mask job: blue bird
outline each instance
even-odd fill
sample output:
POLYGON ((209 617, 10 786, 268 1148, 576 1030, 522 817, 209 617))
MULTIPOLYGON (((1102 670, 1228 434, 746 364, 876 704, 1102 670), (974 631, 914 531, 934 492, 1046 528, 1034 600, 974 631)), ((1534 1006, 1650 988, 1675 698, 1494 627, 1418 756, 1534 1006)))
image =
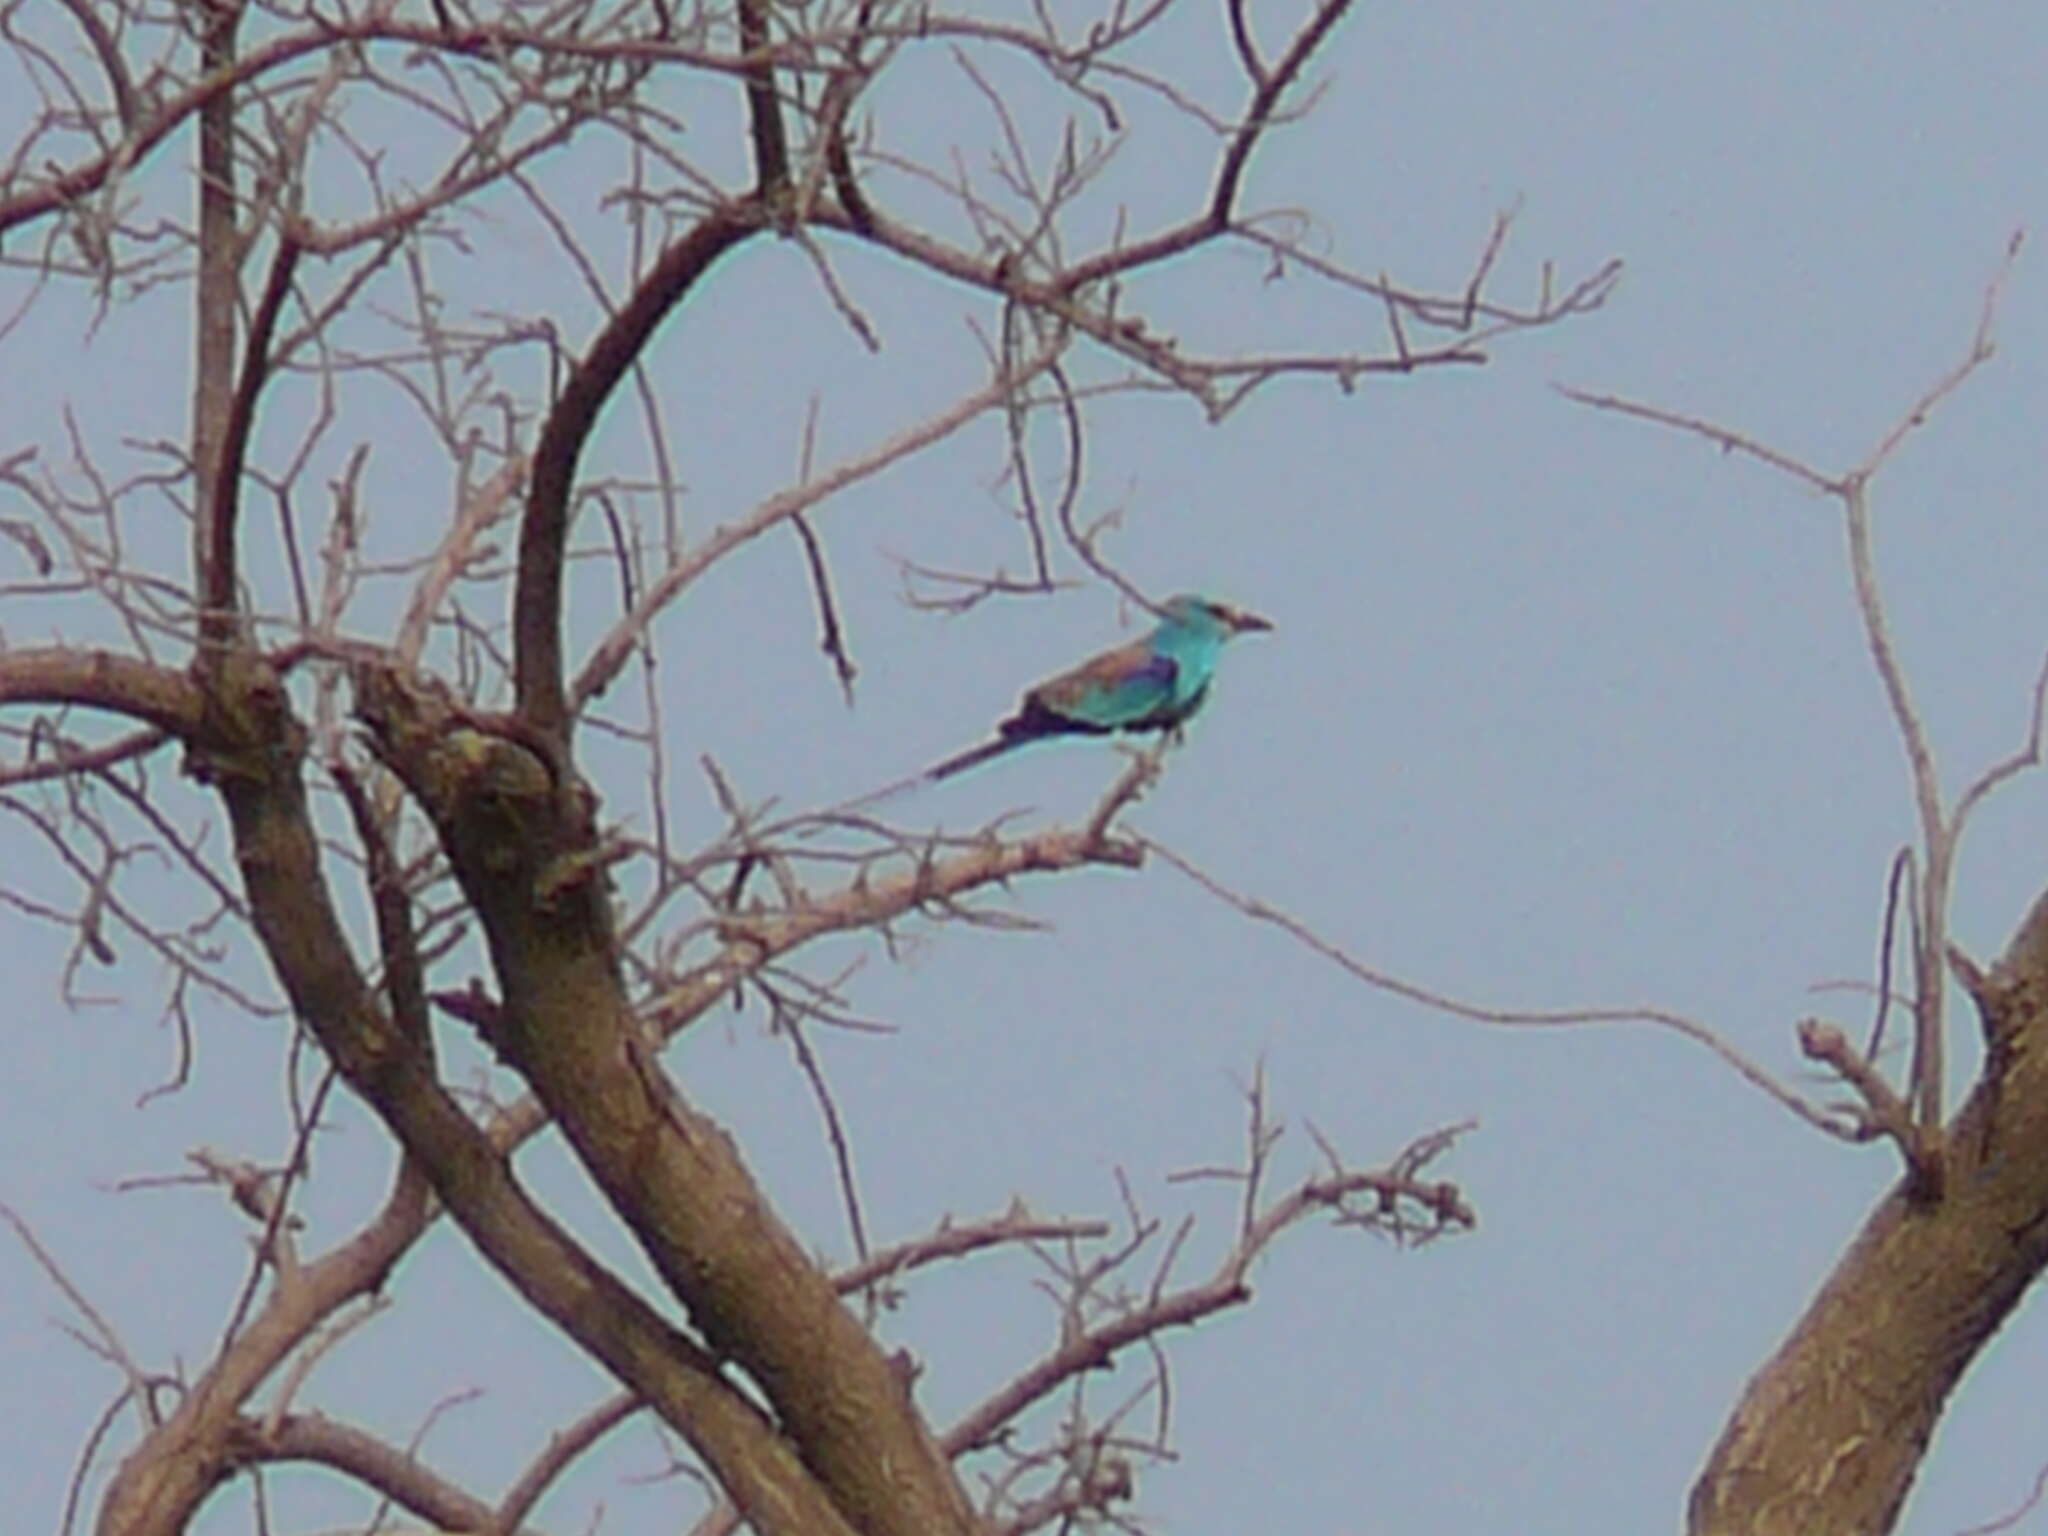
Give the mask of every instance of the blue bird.
POLYGON ((1163 604, 1161 621, 1148 635, 1104 652, 1026 691, 1016 712, 1000 723, 996 737, 932 766, 919 777, 926 782, 941 780, 1009 751, 1051 736, 1175 730, 1205 702, 1222 646, 1237 634, 1271 630, 1272 624, 1260 616, 1205 597, 1184 593, 1163 604))

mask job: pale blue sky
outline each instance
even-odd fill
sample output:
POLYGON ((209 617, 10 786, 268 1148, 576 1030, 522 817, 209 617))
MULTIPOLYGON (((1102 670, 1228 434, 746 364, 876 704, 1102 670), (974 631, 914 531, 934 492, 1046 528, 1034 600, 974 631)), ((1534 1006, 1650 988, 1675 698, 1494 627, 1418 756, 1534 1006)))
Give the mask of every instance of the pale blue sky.
MULTIPOLYGON (((1848 466, 1962 353, 2009 235, 2048 216, 2048 14, 2026 6, 1363 6, 1333 43, 1318 111, 1260 161, 1252 202, 1315 208, 1333 255, 1418 285, 1457 287, 1499 207, 1521 206, 1498 294, 1526 298, 1545 259, 1567 278, 1621 256, 1627 277, 1603 313, 1498 347, 1492 366, 1359 386, 1275 385, 1218 429, 1180 402, 1109 401, 1097 419, 1084 512, 1123 508, 1113 558, 1154 593, 1201 586, 1268 614, 1278 630, 1231 649, 1212 703, 1134 824, 1384 970, 1504 1007, 1654 1003, 1695 1015, 1774 1068, 1797 1072, 1792 1026, 1808 1012, 1861 1023, 1863 1000, 1815 984, 1871 976, 1886 861, 1911 829, 1903 761, 1855 622, 1835 508, 1763 469, 1562 400, 1554 381, 1627 394, 1743 428, 1830 471, 1848 466)), ((849 998, 900 1033, 824 1040, 879 1238, 1027 1198, 1043 1211, 1113 1214, 1119 1167, 1158 1212, 1202 1211, 1201 1258, 1228 1234, 1229 1200, 1163 1182, 1241 1145, 1240 1086, 1261 1060, 1290 1137, 1280 1171, 1311 1166, 1305 1121, 1368 1164, 1440 1124, 1482 1122, 1443 1165, 1481 1212, 1478 1232, 1410 1255, 1338 1230, 1300 1230, 1257 1275, 1257 1304, 1175 1343, 1179 1465, 1143 1474, 1144 1505, 1167 1533, 1572 1533, 1669 1529, 1728 1408, 1897 1171, 1890 1153, 1827 1142, 1679 1039, 1636 1028, 1516 1035, 1449 1020, 1368 990, 1155 865, 1017 888, 1045 935, 929 930, 899 967, 869 949, 849 998)), ((709 751, 748 795, 825 805, 975 740, 1029 682, 1121 633, 1105 589, 935 618, 897 602, 890 553, 958 566, 1023 560, 990 481, 994 425, 820 513, 862 678, 850 713, 821 657, 799 554, 783 537, 747 549, 700 585, 662 630, 678 841, 716 829, 694 760, 709 751)), ((231 1298, 244 1230, 210 1193, 101 1194, 100 1181, 169 1168, 195 1143, 262 1158, 282 1148, 275 1025, 210 1015, 192 1090, 133 1110, 170 1058, 145 964, 127 971, 129 1005, 66 1014, 39 982, 50 939, 12 917, 0 929, 18 1001, 1 1041, 0 1187, 153 1365, 205 1357, 231 1298)), ((2041 539, 2048 276, 2031 248, 2016 265, 1992 362, 1875 484, 1878 553, 1901 649, 1950 790, 2019 743, 2048 631, 2041 539)), ((722 272, 654 353, 698 526, 730 520, 789 474, 809 389, 823 394, 822 453, 851 451, 972 376, 958 294, 905 287, 895 266, 848 253, 842 272, 886 341, 872 359, 832 319, 794 250, 761 248, 722 272)), ((430 1460, 494 1493, 601 1384, 441 1231, 399 1271, 392 1311, 332 1356, 306 1402, 405 1434, 448 1391, 483 1389, 428 1437, 430 1460)), ((25 1529, 45 1529, 111 1377, 48 1323, 65 1309, 17 1248, 0 1242, 0 1469, 25 1529)), ((2048 1331, 2031 1303, 1966 1381, 1929 1457, 1904 1529, 1946 1534, 2010 1509, 2048 1458, 2038 1379, 2048 1331)), ((705 1022, 671 1058, 704 1105, 733 1126, 792 1221, 824 1252, 846 1251, 819 1133, 800 1083, 752 1014, 705 1022)), ((1046 1337, 1050 1314, 1017 1257, 944 1274, 886 1326, 927 1363, 922 1399, 941 1422, 1010 1374, 1046 1337)), ((118 326, 87 342, 77 312, 52 303, 12 342, 0 384, 0 453, 45 430, 59 390, 91 412, 99 441, 165 427, 162 381, 118 326)), ((1964 853, 1953 927, 1987 961, 2048 878, 2045 781, 2028 779, 1986 809, 1964 853)), ((1195 327, 1381 341, 1376 312, 1261 281, 1251 257, 1173 275, 1168 305, 1195 327)), ((1010 805, 1080 815, 1121 760, 1089 744, 1020 755, 891 809, 959 829, 1010 805)), ((687 1493, 618 1482, 662 1461, 639 1427, 540 1512, 548 1529, 670 1530, 687 1493)), ((380 1146, 351 1106, 322 1151, 314 1234, 339 1235, 384 1177, 380 1146)), ((397 435, 371 465, 373 517, 443 516, 397 435)), ((973 151, 988 127, 965 92, 877 104, 973 151)), ((1142 207, 1205 174, 1187 136, 1110 183, 1142 207)), ((506 290, 542 306, 546 250, 507 207, 506 290)), ((645 463, 633 412, 612 419, 592 464, 632 474, 645 463)), ((300 1489, 294 1530, 361 1509, 300 1489)), ((250 1530, 245 1501, 222 1497, 200 1529, 250 1530)))

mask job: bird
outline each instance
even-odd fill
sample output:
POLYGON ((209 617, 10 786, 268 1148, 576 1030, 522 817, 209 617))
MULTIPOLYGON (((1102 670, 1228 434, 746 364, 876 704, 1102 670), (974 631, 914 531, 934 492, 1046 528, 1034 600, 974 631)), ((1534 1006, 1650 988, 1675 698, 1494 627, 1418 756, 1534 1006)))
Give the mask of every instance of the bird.
POLYGON ((1206 702, 1222 647, 1238 634, 1272 630, 1271 622, 1256 614, 1204 596, 1181 593, 1160 606, 1160 622, 1149 634, 1108 650, 1025 691, 1016 711, 998 724, 995 737, 934 764, 907 784, 939 781, 1032 742, 1063 735, 1105 735, 1117 732, 1176 731, 1206 702))

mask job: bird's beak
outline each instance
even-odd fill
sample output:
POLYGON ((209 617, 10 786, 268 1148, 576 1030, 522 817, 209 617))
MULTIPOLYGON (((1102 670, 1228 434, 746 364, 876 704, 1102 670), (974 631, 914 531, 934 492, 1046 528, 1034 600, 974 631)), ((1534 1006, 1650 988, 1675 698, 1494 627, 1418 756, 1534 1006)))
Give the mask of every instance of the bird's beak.
POLYGON ((1270 631, 1275 627, 1270 621, 1261 616, 1243 609, 1218 605, 1222 616, 1235 633, 1270 631))

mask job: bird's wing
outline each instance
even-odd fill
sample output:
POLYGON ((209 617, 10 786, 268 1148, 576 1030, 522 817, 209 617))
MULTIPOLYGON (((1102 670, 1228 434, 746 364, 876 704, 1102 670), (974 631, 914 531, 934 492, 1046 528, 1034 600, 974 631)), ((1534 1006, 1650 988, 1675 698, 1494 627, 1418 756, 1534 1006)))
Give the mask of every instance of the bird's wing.
POLYGON ((1160 717, 1170 709, 1178 665, 1142 640, 1102 654, 1027 691, 1017 711, 1002 723, 995 738, 933 765, 920 777, 925 780, 941 780, 1041 737, 1078 733, 1098 734, 1126 728, 1146 728, 1170 722, 1160 717))
POLYGON ((1126 728, 1133 731, 1162 730, 1178 727, 1192 717, 1200 708, 1206 699, 1210 685, 1206 681, 1183 702, 1170 697, 1143 718, 1131 722, 1126 728))
POLYGON ((1033 688, 1025 697, 1026 710, 1040 710, 1056 716, 1082 730, 1104 731, 1135 726, 1155 715, 1171 701, 1180 668, 1173 658, 1155 650, 1148 639, 1141 639, 1103 653, 1033 688))

